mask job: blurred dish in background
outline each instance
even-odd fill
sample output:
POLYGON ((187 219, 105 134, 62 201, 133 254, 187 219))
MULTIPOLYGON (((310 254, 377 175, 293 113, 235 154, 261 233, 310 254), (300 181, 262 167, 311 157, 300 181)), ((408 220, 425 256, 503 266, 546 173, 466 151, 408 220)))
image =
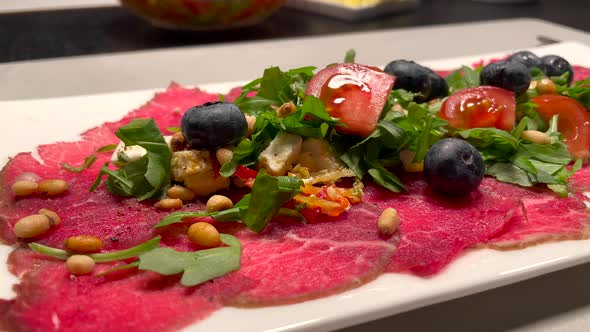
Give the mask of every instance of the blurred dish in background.
POLYGON ((347 20, 363 20, 398 12, 414 9, 420 4, 420 0, 287 0, 287 6, 289 7, 339 18, 347 20))
POLYGON ((284 4, 284 0, 160 0, 156 1, 150 0, 120 0, 122 5, 141 17, 146 19, 156 26, 175 29, 205 30, 224 29, 253 25, 264 20, 284 4))

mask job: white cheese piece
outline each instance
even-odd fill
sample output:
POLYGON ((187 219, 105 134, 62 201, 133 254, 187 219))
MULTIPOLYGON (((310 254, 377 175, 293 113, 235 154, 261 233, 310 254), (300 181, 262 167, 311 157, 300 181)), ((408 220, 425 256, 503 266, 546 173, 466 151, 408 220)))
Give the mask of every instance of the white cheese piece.
MULTIPOLYGON (((117 146, 110 160, 116 165, 121 165, 138 160, 147 154, 147 150, 140 146, 136 145, 131 146, 127 146, 121 141, 117 146)), ((169 147, 170 147, 172 136, 164 136, 164 138, 169 147)))
POLYGON ((310 173, 315 173, 323 170, 327 170, 331 171, 343 168, 343 166, 339 161, 326 140, 314 138, 306 138, 303 142, 301 149, 301 153, 297 163, 307 168, 310 173))
POLYGON ((267 170, 269 174, 276 176, 285 175, 288 170, 292 168, 293 164, 299 157, 302 144, 302 138, 297 135, 290 134, 286 132, 280 132, 270 143, 268 147, 260 154, 259 161, 259 167, 267 170))

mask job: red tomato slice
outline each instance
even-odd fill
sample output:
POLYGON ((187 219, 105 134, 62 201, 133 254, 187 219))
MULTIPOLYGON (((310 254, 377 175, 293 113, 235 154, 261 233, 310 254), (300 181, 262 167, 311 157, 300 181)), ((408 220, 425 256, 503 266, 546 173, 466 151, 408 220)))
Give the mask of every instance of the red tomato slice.
POLYGON ((347 127, 337 127, 338 132, 367 137, 374 131, 394 83, 394 77, 374 68, 363 65, 351 63, 342 63, 327 67, 316 74, 310 81, 305 94, 320 98, 324 102, 327 111, 331 116, 339 119, 347 127))
POLYGON ((547 122, 556 114, 559 114, 558 123, 558 129, 564 137, 564 141, 568 146, 570 153, 574 156, 578 158, 588 159, 590 146, 590 115, 583 105, 575 100, 565 96, 557 95, 543 95, 531 99, 538 106, 537 111, 547 122))
POLYGON ((494 127, 504 130, 511 130, 515 122, 515 114, 516 102, 514 93, 501 88, 489 86, 483 86, 479 87, 464 89, 448 97, 442 104, 439 114, 440 117, 448 121, 453 127, 462 129, 475 128, 494 127))

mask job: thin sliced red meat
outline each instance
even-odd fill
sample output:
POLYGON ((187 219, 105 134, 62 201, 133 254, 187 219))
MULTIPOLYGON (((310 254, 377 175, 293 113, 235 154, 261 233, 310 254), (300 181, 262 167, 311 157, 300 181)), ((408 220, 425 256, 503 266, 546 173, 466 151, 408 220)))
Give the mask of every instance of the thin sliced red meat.
MULTIPOLYGON (((90 276, 70 278, 62 262, 40 257, 24 249, 15 251, 11 256, 12 271, 23 279, 17 289, 17 298, 0 304, 3 313, 0 325, 27 331, 51 331, 58 323, 61 330, 137 330, 154 331, 173 330, 205 317, 223 304, 246 306, 294 302, 322 296, 358 286, 380 274, 390 259, 394 246, 379 237, 375 224, 380 210, 373 205, 364 204, 340 218, 312 225, 288 222, 271 226, 261 236, 239 227, 229 226, 226 231, 235 234, 242 240, 244 248, 242 269, 202 286, 186 289, 178 285, 178 277, 162 277, 149 273, 128 273, 106 280, 90 276)), ((160 128, 178 126, 183 110, 193 105, 216 99, 216 95, 172 85, 166 93, 159 94, 150 102, 118 122, 105 124, 84 133, 80 142, 51 144, 38 147, 41 164, 28 152, 11 159, 0 174, 2 204, 0 211, 2 240, 12 243, 16 240, 11 229, 17 220, 42 208, 54 209, 61 217, 63 223, 36 241, 59 248, 67 237, 80 234, 95 235, 104 240, 106 251, 131 247, 158 234, 152 228, 166 213, 153 209, 153 202, 139 203, 134 199, 123 199, 112 196, 102 186, 94 193, 87 192, 102 164, 110 158, 110 153, 103 153, 91 168, 80 173, 72 173, 61 169, 60 162, 78 164, 98 147, 118 141, 112 132, 135 117, 154 117, 160 128), (67 180, 70 185, 68 192, 58 197, 36 196, 16 199, 7 188, 21 172, 33 172, 44 178, 59 178, 67 180)), ((185 237, 187 225, 181 225, 162 231, 163 244, 182 250, 196 250, 185 237)), ((203 209, 202 201, 183 207, 187 209, 203 209)), ((98 270, 107 269, 109 265, 99 265, 98 270)))
POLYGON ((485 246, 497 249, 518 249, 543 242, 573 239, 580 239, 588 237, 590 233, 589 225, 590 219, 585 205, 579 197, 557 198, 547 195, 545 197, 535 198, 526 198, 522 200, 522 209, 518 210, 501 232, 487 242, 485 246))
POLYGON ((508 185, 499 186, 496 180, 485 178, 479 190, 462 199, 442 197, 430 191, 423 179, 417 178, 406 180, 409 190, 409 194, 397 195, 380 188, 372 186, 367 188, 364 200, 376 203, 381 208, 392 207, 397 210, 402 222, 399 231, 399 243, 389 268, 391 272, 402 271, 409 271, 422 275, 430 275, 439 271, 443 268, 464 249, 486 240, 501 230, 509 219, 513 211, 518 205, 518 199, 504 194, 502 189, 513 187, 508 185))

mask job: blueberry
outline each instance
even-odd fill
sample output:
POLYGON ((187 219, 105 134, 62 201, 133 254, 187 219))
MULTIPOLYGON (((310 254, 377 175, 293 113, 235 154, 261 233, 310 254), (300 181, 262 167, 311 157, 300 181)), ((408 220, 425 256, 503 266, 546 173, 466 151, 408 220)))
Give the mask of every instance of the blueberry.
POLYGON ((431 93, 429 97, 429 100, 437 98, 442 98, 448 96, 449 92, 448 84, 445 79, 433 71, 431 69, 428 77, 429 77, 431 84, 431 93))
POLYGON ((480 185, 484 175, 484 165, 482 156, 472 145, 463 140, 455 138, 446 138, 434 144, 427 153, 424 160, 424 173, 425 179, 429 186, 436 191, 441 193, 453 195, 465 195, 473 191, 480 185))
POLYGON ((385 72, 396 77, 393 89, 403 89, 415 93, 421 94, 414 99, 418 102, 422 102, 448 95, 448 87, 445 80, 433 71, 414 62, 405 60, 396 60, 389 63, 384 69, 385 72))
POLYGON ((556 76, 560 76, 567 72, 569 73, 568 80, 568 84, 572 83, 573 77, 573 71, 572 67, 568 61, 561 57, 556 55, 548 55, 541 58, 542 64, 543 62, 545 74, 549 77, 556 76))
POLYGON ((533 53, 529 51, 520 51, 515 53, 514 53, 509 57, 505 60, 510 61, 519 62, 525 65, 528 69, 535 67, 539 68, 539 69, 543 70, 543 64, 541 60, 538 56, 533 53))
POLYGON ((193 149, 211 149, 231 145, 236 143, 242 139, 246 134, 248 125, 244 115, 237 106, 231 103, 223 102, 209 102, 202 105, 193 107, 186 111, 181 121, 181 130, 186 140, 193 149))
POLYGON ((517 96, 522 94, 527 91, 531 81, 529 70, 524 64, 512 61, 501 61, 486 65, 480 73, 481 84, 499 87, 514 92, 517 96))

